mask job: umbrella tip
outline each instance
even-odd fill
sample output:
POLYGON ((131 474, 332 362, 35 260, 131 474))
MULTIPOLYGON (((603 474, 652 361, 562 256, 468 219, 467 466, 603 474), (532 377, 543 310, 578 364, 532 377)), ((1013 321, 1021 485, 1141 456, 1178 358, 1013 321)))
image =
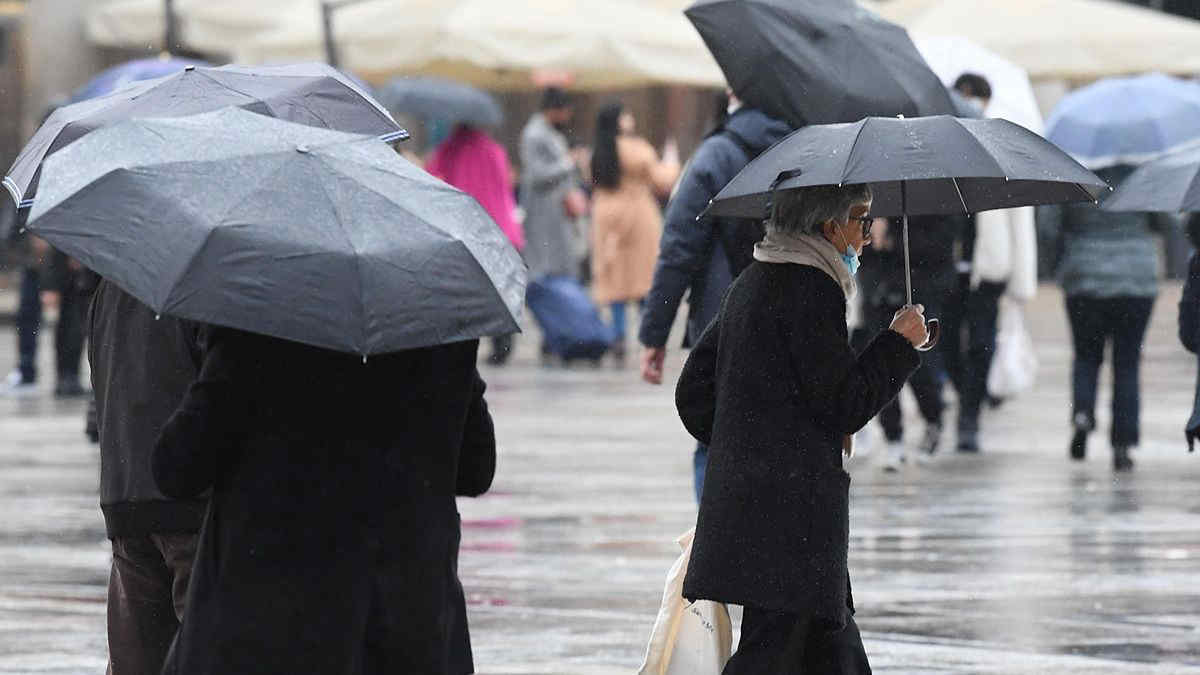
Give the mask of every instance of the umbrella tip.
POLYGON ((362 363, 365 364, 367 363, 368 358, 366 354, 365 354, 363 355, 362 356, 362 363))
POLYGON ((905 119, 905 116, 902 112, 901 114, 897 114, 897 119, 905 119))
POLYGON ((304 144, 298 144, 296 147, 296 151, 303 154, 307 154, 310 150, 308 146, 304 144))
POLYGON ((161 314, 156 313, 155 318, 156 321, 161 320, 161 314))

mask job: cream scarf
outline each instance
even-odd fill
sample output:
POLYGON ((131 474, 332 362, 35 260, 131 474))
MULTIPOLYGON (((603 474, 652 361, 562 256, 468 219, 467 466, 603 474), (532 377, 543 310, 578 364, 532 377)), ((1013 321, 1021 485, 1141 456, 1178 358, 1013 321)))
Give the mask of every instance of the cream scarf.
MULTIPOLYGON (((753 256, 755 260, 766 263, 786 263, 810 266, 825 272, 841 287, 848 301, 855 297, 857 290, 855 282, 836 247, 821 235, 791 235, 770 230, 764 240, 755 245, 753 256)), ((843 455, 847 458, 853 457, 854 451, 853 435, 846 435, 843 439, 843 455)))
POLYGON ((769 231, 766 237, 755 246, 753 254, 755 260, 766 263, 789 263, 814 267, 828 274, 842 289, 847 300, 853 299, 857 291, 856 284, 836 247, 821 235, 792 235, 775 231, 769 231))

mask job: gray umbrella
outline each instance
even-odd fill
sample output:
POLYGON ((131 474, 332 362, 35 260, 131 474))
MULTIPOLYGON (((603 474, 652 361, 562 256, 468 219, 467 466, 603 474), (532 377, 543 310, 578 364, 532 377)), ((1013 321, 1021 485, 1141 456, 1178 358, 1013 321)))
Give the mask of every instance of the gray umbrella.
POLYGON ((1113 195, 1104 202, 1102 209, 1109 211, 1184 212, 1200 211, 1200 148, 1172 154, 1139 167, 1120 183, 1113 195))
POLYGON ((769 217, 773 196, 779 191, 819 185, 871 184, 874 197, 871 212, 876 217, 902 216, 908 304, 912 303, 911 275, 908 241, 908 215, 966 214, 999 208, 1094 200, 1108 185, 1045 139, 1018 125, 1003 119, 965 119, 948 116, 908 118, 866 118, 856 123, 809 126, 796 131, 751 162, 716 196, 704 215, 764 219, 769 217))
POLYGON ((499 105, 491 95, 474 87, 444 79, 429 77, 400 77, 392 80, 380 90, 379 98, 388 109, 398 114, 406 114, 428 119, 443 120, 450 124, 460 123, 486 127, 497 127, 503 120, 503 114, 499 105))
POLYGON ((60 108, 46 120, 16 159, 3 181, 9 200, 0 198, 0 240, 20 218, 16 207, 29 208, 35 195, 40 168, 44 158, 97 129, 134 117, 178 117, 234 106, 265 115, 303 124, 354 133, 376 135, 387 140, 400 140, 409 136, 380 104, 350 79, 330 66, 315 63, 249 67, 230 65, 217 68, 189 67, 162 78, 137 82, 108 95, 60 108))
POLYGON ((222 325, 365 356, 518 331, 526 275, 521 258, 476 200, 430 176, 377 139, 292 124, 233 108, 185 118, 131 120, 99 130, 46 159, 40 196, 32 208, 28 229, 162 313, 222 325))

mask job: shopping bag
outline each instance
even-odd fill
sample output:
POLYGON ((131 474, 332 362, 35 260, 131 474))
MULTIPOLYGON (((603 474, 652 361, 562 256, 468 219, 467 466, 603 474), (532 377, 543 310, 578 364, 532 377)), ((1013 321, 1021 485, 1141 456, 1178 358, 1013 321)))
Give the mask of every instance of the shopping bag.
POLYGON ((1033 387, 1036 378, 1038 363, 1031 337, 1025 325, 1023 308, 1019 302, 1007 297, 1001 297, 999 312, 996 350, 987 379, 987 390, 993 396, 999 398, 1007 398, 1028 390, 1033 387))
POLYGON ((688 566, 694 532, 694 528, 677 538, 683 552, 668 572, 662 604, 652 631, 645 658, 637 675, 719 675, 730 657, 732 646, 732 625, 726 606, 722 603, 704 600, 689 602, 682 597, 682 589, 688 566))

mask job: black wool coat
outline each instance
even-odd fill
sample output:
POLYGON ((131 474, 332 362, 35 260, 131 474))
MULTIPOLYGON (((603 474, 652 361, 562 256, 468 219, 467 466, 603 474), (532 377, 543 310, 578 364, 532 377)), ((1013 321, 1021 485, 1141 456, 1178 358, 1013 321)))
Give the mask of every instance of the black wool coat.
POLYGON ((193 570, 185 617, 163 672, 188 674, 301 673, 343 674, 388 673, 456 674, 473 672, 463 591, 456 572, 461 527, 454 496, 483 494, 491 485, 496 460, 493 428, 476 365, 477 341, 389 354, 368 359, 227 329, 210 329, 206 336, 201 374, 161 433, 153 459, 154 477, 165 494, 184 498, 212 486, 212 495, 193 570))
POLYGON ((808 266, 755 262, 733 283, 719 313, 689 357, 676 389, 676 404, 684 425, 696 439, 709 445, 708 465, 691 558, 683 589, 684 598, 712 600, 801 615, 839 628, 848 617, 848 475, 841 467, 842 436, 858 431, 895 396, 920 364, 918 352, 899 333, 884 331, 858 356, 849 348, 844 291, 823 271, 808 266))

